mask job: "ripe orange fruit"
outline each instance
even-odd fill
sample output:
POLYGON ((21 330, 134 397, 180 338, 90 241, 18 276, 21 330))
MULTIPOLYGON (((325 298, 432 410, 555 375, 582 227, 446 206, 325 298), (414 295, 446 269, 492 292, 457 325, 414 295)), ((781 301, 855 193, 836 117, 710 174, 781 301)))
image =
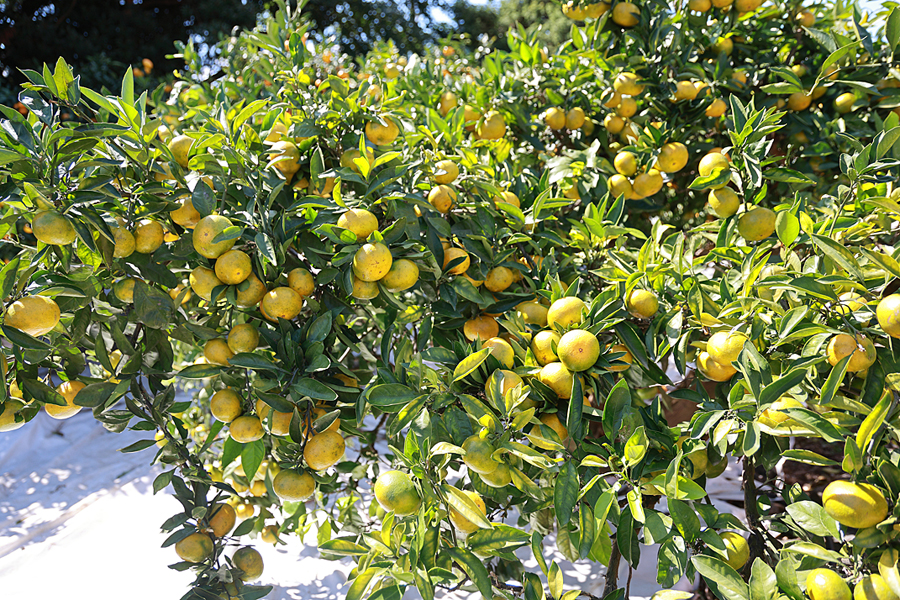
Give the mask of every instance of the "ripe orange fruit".
POLYGON ((658 311, 659 303, 655 294, 651 291, 635 288, 630 292, 625 301, 626 310, 635 317, 643 319, 650 319, 654 317, 658 311))
POLYGON ((75 415, 81 410, 81 406, 76 405, 74 401, 80 391, 86 387, 84 383, 75 380, 72 380, 61 383, 55 390, 62 395, 66 402, 66 406, 61 406, 53 404, 44 404, 45 410, 50 417, 60 420, 67 419, 75 415))
POLYGON ((389 248, 380 242, 363 245, 357 252, 353 260, 353 271, 356 276, 363 281, 372 282, 382 279, 390 270, 393 260, 389 248))
POLYGON ((392 511, 398 516, 407 516, 417 513, 422 502, 418 491, 409 476, 401 471, 392 470, 381 473, 377 479, 373 489, 376 500, 386 511, 392 511))
POLYGON ((568 332, 562 336, 558 344, 557 353, 562 364, 571 371, 576 372, 587 370, 596 363, 600 353, 600 345, 595 335, 585 330, 576 329, 568 332))
POLYGON ((214 536, 221 537, 228 535, 235 526, 237 517, 234 509, 230 504, 224 503, 218 503, 211 506, 208 513, 208 524, 212 531, 214 536))
POLYGON ((494 318, 486 315, 481 315, 465 322, 463 328, 464 335, 470 342, 478 339, 485 341, 498 335, 499 331, 499 325, 494 318))
POLYGON ((833 570, 822 568, 810 570, 806 579, 806 591, 811 600, 851 600, 852 596, 850 589, 846 582, 833 570))
POLYGON ((842 525, 859 529, 871 527, 883 521, 888 516, 888 505, 884 495, 877 487, 867 483, 856 483, 840 480, 831 482, 825 489, 822 496, 822 504, 826 512, 842 525))
POLYGON ((282 470, 275 477, 273 481, 273 489, 278 497, 285 501, 294 502, 303 502, 310 498, 315 492, 316 486, 315 480, 309 473, 291 470, 282 470))
POLYGON ((513 367, 514 361, 514 351, 511 345, 504 339, 497 337, 493 337, 483 342, 482 347, 491 349, 491 353, 498 361, 502 366, 508 369, 513 367))
POLYGON ((213 543, 209 535, 200 532, 196 532, 189 535, 175 544, 175 549, 176 553, 183 561, 195 563, 202 562, 213 553, 213 543))
POLYGON ((855 372, 867 370, 876 361, 876 350, 872 341, 862 334, 857 334, 856 338, 848 334, 838 334, 829 341, 826 352, 829 363, 834 366, 847 355, 852 355, 847 365, 847 372, 855 372))
POLYGON ((212 259, 217 258, 232 248, 237 240, 233 239, 214 243, 213 240, 226 229, 232 226, 232 222, 228 218, 218 215, 208 215, 200 220, 194 228, 192 234, 192 242, 195 249, 201 256, 212 259))
POLYGON ((9 306, 4 320, 4 324, 36 337, 44 335, 54 329, 59 322, 61 314, 59 307, 53 299, 43 296, 25 296, 14 302, 9 306))
POLYGON ((252 581, 257 579, 262 575, 264 568, 262 557, 258 551, 254 548, 245 546, 237 550, 233 556, 232 561, 235 567, 241 571, 240 578, 244 581, 252 581))
POLYGON ((238 417, 231 422, 229 426, 231 438, 240 443, 249 443, 261 439, 265 433, 259 418, 254 415, 245 415, 238 417))
POLYGON ((308 466, 315 471, 322 471, 329 468, 342 459, 345 449, 345 442, 342 436, 338 433, 334 431, 326 431, 315 435, 308 440, 304 452, 304 458, 308 466))
POLYGON ((579 298, 570 296, 562 298, 552 303, 547 314, 547 323, 549 327, 555 327, 564 328, 574 324, 579 324, 583 321, 582 310, 586 309, 585 303, 579 298))
POLYGON ((365 209, 358 208, 356 209, 350 209, 345 212, 338 218, 337 225, 354 233, 359 241, 364 240, 378 228, 378 221, 376 215, 365 209))

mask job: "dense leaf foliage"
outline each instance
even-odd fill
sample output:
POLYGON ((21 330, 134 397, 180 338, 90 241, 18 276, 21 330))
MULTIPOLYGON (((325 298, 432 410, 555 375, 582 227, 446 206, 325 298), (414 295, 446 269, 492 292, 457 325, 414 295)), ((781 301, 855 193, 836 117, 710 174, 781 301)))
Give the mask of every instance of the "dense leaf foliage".
POLYGON ((20 98, 28 114, 1 106, 0 151, 4 266, 0 273, 8 347, 0 431, 25 426, 41 411, 64 419, 87 407, 108 429, 148 431, 148 438, 122 451, 156 450, 156 491, 172 490, 184 509, 162 525, 184 568, 198 575, 186 598, 263 597, 269 588, 243 584, 258 579, 265 556, 225 547, 245 535, 274 542, 316 527, 321 555, 357 560, 347 597, 398 597, 411 585, 426 599, 461 586, 485 596, 572 599, 583 591, 563 588, 560 566, 544 558, 549 533, 562 556, 608 566, 606 597, 621 597, 618 564, 638 565, 644 545, 658 544, 660 588, 696 574, 721 599, 800 597, 831 577, 900 592, 894 513, 900 493, 900 455, 896 453, 900 319, 897 180, 898 75, 891 67, 900 36, 900 10, 867 24, 856 6, 822 8, 694 0, 688 5, 566 4, 572 39, 557 49, 542 48, 536 30, 510 30, 507 51, 442 47, 408 57, 377 49, 358 65, 310 39, 300 16, 283 6, 261 25, 222 42, 223 76, 211 83, 199 80, 199 58, 187 52, 184 80, 137 96, 130 71, 115 96, 82 87, 65 61, 30 72, 20 98), (810 437, 837 448, 847 480, 819 495, 776 480, 760 488, 754 475, 784 461, 836 467, 834 459, 789 442, 810 437), (708 503, 706 482, 721 475, 730 461, 744 470, 745 523, 708 503), (697 404, 689 420, 672 422, 672 402, 697 404), (519 549, 530 551, 549 584, 524 567, 519 549))

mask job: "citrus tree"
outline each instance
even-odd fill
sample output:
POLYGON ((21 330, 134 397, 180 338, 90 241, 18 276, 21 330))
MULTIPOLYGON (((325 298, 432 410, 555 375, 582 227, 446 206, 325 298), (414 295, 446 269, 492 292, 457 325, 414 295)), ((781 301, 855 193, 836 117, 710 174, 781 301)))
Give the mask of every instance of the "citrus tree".
POLYGON ((192 45, 178 46, 187 68, 168 84, 139 94, 129 71, 117 95, 84 88, 64 61, 31 72, 19 97, 24 113, 0 106, 4 308, 0 432, 24 427, 41 411, 62 420, 87 408, 108 430, 148 432, 123 452, 152 451, 161 470, 153 489, 173 493, 184 509, 163 524, 176 568, 197 573, 186 598, 261 598, 264 554, 241 543, 250 536, 275 544, 315 527, 322 556, 356 560, 346 597, 394 599, 413 586, 427 600, 459 587, 488 597, 569 600, 588 592, 564 588, 560 566, 545 557, 549 533, 562 556, 607 567, 605 599, 627 595, 618 567, 639 565, 643 545, 657 544, 660 588, 695 575, 722 600, 850 600, 900 597, 896 515, 900 486, 900 456, 897 452, 900 314, 897 185, 900 75, 892 69, 900 35, 900 11, 885 11, 870 22, 857 5, 766 4, 755 0, 692 0, 686 5, 569 2, 560 8, 572 21, 571 40, 559 48, 542 48, 537 30, 510 30, 507 52, 447 44, 421 56, 398 56, 386 45, 354 65, 335 47, 311 43, 301 13, 283 4, 259 27, 221 42, 222 73, 206 81, 192 45), (712 507, 705 486, 730 463, 742 468, 745 521, 712 507), (782 461, 841 468, 844 475, 820 491, 765 477, 782 461), (684 422, 672 417, 672 402, 695 402, 697 411, 684 422), (534 557, 540 572, 526 569, 520 548, 534 557))

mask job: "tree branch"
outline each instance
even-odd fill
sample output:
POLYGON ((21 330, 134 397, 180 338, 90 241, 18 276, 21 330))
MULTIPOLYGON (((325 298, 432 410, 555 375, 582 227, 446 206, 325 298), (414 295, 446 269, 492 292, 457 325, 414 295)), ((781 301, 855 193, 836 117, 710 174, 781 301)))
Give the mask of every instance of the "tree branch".
POLYGON ((603 595, 605 597, 612 593, 617 587, 617 583, 618 571, 621 558, 621 554, 617 542, 617 536, 613 536, 613 545, 608 570, 605 579, 605 585, 603 595))
POLYGON ((752 457, 744 456, 743 463, 742 487, 744 494, 744 507, 750 532, 749 544, 750 556, 745 568, 747 575, 756 557, 764 558, 764 552, 765 548, 756 501, 757 495, 755 481, 755 465, 752 457))
MULTIPOLYGON (((493 572, 489 570, 489 575, 492 581, 492 585, 500 589, 511 591, 516 594, 524 594, 524 590, 523 586, 519 585, 510 584, 500 581, 497 575, 493 572)), ((591 600, 602 600, 602 598, 581 590, 578 597, 585 597, 591 600)))

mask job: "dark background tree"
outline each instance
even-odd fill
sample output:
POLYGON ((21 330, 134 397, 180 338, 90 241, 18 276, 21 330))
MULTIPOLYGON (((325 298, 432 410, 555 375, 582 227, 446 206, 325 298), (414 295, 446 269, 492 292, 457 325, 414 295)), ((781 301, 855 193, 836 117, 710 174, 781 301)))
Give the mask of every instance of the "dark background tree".
POLYGON ((572 22, 562 14, 560 3, 549 0, 503 0, 498 10, 498 25, 504 33, 511 27, 515 27, 516 23, 520 23, 526 28, 532 25, 541 24, 542 28, 539 38, 545 43, 552 47, 557 46, 570 37, 572 22))
POLYGON ((393 40, 401 53, 421 52, 428 43, 434 41, 442 30, 438 21, 439 10, 445 10, 449 3, 445 0, 310 0, 303 10, 313 25, 312 29, 327 37, 334 36, 344 51, 353 56, 366 54, 377 41, 393 40))
POLYGON ((456 0, 447 10, 450 17, 450 23, 443 24, 445 35, 462 35, 468 37, 474 42, 478 42, 480 37, 485 35, 496 40, 497 47, 507 50, 506 41, 506 28, 501 26, 499 13, 496 4, 475 5, 465 0, 456 0))
POLYGON ((486 4, 473 4, 466 0, 457 0, 445 11, 450 15, 451 21, 446 27, 446 35, 466 34, 476 42, 481 34, 496 39, 496 46, 501 49, 506 49, 506 34, 510 27, 514 27, 520 22, 525 28, 537 24, 543 26, 538 38, 551 47, 557 46, 570 37, 571 21, 563 15, 558 2, 551 0, 495 0, 486 4))
MULTIPOLYGON (((43 63, 53 64, 61 55, 76 69, 85 85, 96 88, 117 86, 127 66, 141 67, 142 58, 150 59, 154 65, 152 76, 161 75, 181 65, 178 60, 167 60, 164 56, 174 53, 174 40, 193 40, 198 47, 210 47, 235 27, 251 27, 272 0, 19 0, 0 3, 0 102, 7 103, 14 98, 18 84, 24 81, 19 69, 40 69, 43 63)), ((495 0, 487 4, 473 4, 468 0, 309 0, 303 11, 311 22, 313 30, 335 39, 344 52, 353 55, 365 54, 377 42, 392 39, 401 54, 419 52, 445 35, 464 34, 475 43, 485 34, 503 48, 507 28, 520 20, 523 24, 545 23, 545 40, 552 45, 565 37, 569 26, 557 3, 550 0, 495 0)))
POLYGON ((4 84, 8 87, 23 81, 19 69, 40 69, 43 63, 54 64, 60 55, 76 68, 86 85, 97 86, 120 80, 126 65, 140 67, 142 59, 148 58, 154 63, 156 72, 170 70, 178 66, 178 61, 166 61, 165 56, 174 52, 173 40, 192 40, 216 42, 220 33, 229 32, 234 26, 249 27, 256 23, 257 16, 270 3, 265 0, 19 0, 0 3, 0 63, 4 84))

